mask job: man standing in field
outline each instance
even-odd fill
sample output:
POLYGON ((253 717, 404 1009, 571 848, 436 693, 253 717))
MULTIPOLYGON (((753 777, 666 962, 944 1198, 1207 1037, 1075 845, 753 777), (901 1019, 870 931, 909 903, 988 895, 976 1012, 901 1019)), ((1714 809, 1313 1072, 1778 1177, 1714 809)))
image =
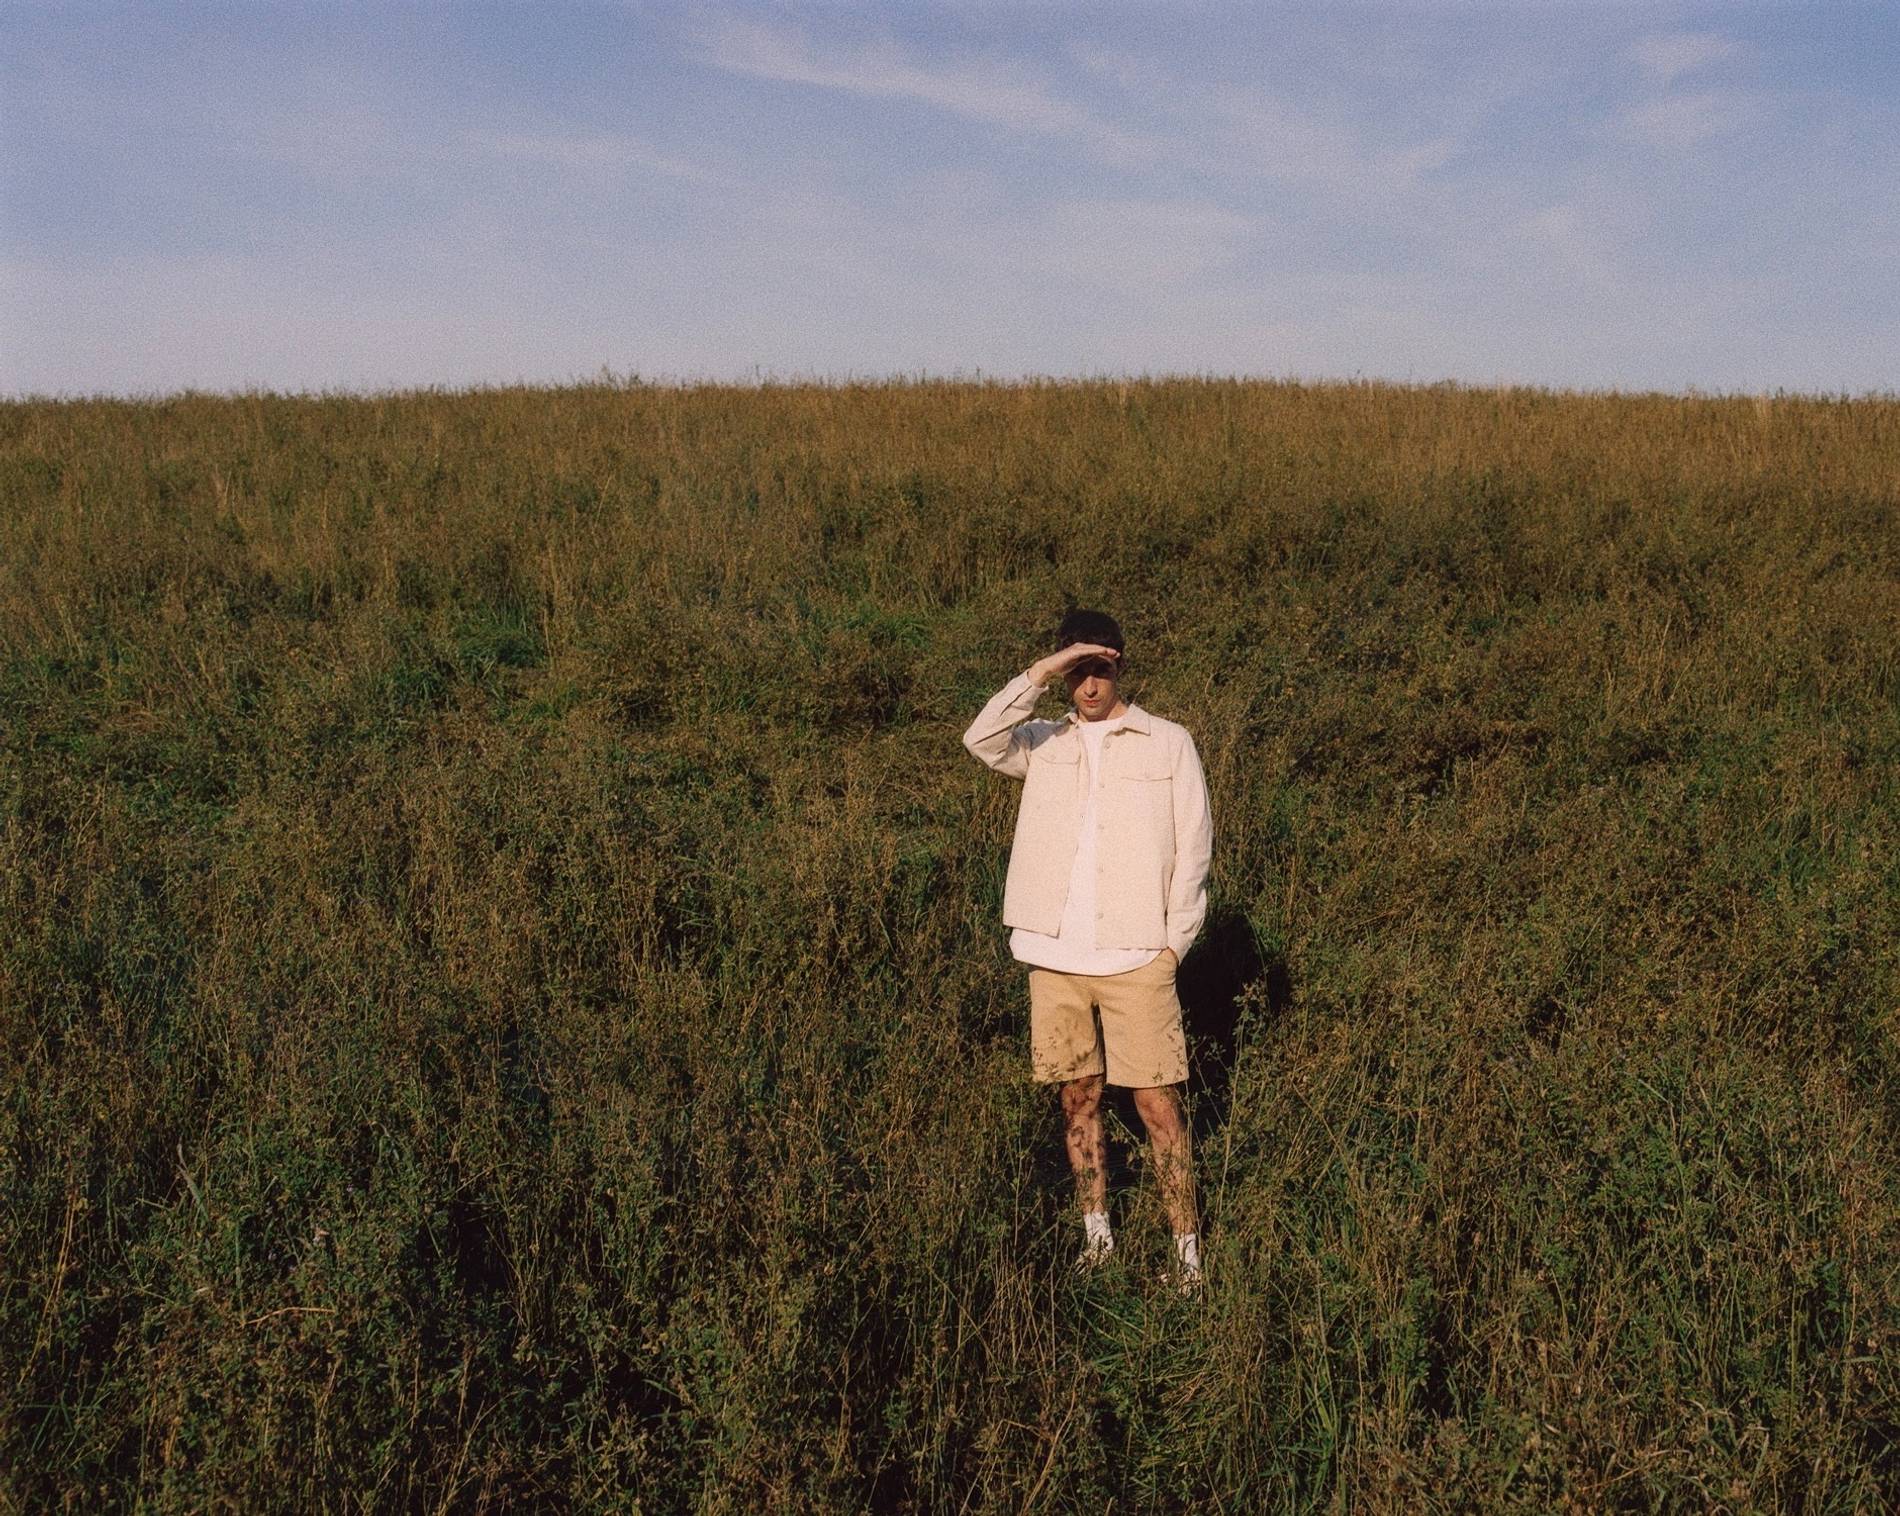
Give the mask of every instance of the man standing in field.
POLYGON ((1010 682, 990 700, 963 736, 966 748, 989 767, 1024 783, 1006 882, 1003 915, 1014 957, 1029 966, 1031 1063, 1036 1081, 1058 1084, 1085 1231, 1080 1266, 1099 1265, 1115 1247, 1106 1207, 1106 1148, 1100 1105, 1105 1083, 1129 1087, 1149 1136, 1160 1192, 1173 1229, 1178 1265, 1170 1274, 1189 1288, 1201 1280, 1189 1131, 1181 1097, 1188 1062, 1175 972, 1204 920, 1212 831, 1205 782, 1193 741, 1186 730, 1123 700, 1124 640, 1117 622, 1104 612, 1076 610, 1064 617, 1052 652, 1010 682), (1060 676, 1075 708, 1060 722, 1030 719, 1047 684, 1060 676))

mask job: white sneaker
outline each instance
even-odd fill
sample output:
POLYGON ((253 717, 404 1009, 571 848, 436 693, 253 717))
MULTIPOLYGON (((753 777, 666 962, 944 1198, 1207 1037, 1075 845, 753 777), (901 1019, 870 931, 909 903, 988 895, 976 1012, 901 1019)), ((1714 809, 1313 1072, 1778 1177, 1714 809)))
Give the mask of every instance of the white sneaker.
POLYGON ((1112 1260, 1114 1249, 1112 1240, 1106 1242, 1091 1240, 1086 1242, 1074 1260, 1073 1271, 1079 1275, 1091 1274, 1102 1268, 1112 1260))
POLYGON ((1177 1262, 1174 1266, 1162 1269, 1159 1274, 1159 1281, 1164 1288, 1185 1298, 1198 1298, 1203 1292, 1205 1285, 1205 1273, 1200 1265, 1185 1265, 1177 1262))

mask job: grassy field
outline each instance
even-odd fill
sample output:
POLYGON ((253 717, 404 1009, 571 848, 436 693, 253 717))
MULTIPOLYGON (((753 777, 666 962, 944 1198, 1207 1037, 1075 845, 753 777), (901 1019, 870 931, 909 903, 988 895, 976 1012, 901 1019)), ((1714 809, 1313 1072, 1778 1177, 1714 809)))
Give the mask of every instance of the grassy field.
POLYGON ((635 385, 359 398, 213 397, 0 404, 0 1504, 30 1510, 574 1507, 625 1510, 1870 1510, 1900 1490, 1900 404, 1191 382, 681 389, 635 385), (968 759, 959 731, 1076 601, 1115 610, 1129 633, 1134 697, 1197 733, 1218 831, 1209 931, 1186 965, 1210 1290, 1194 1304, 1154 1285, 1167 1238, 1125 1107, 1113 1119, 1121 1267, 1084 1283, 1065 1272, 1077 1238, 1052 1100, 1026 1083, 1023 983, 997 919, 1015 789, 968 759))

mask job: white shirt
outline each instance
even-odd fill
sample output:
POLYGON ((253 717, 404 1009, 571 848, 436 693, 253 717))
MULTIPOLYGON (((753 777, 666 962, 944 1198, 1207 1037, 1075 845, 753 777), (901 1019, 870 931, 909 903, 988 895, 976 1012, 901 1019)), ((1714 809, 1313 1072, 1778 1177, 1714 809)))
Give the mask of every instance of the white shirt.
POLYGON ((1153 948, 1103 948, 1096 945, 1098 865, 1097 801, 1101 787, 1103 743, 1111 728, 1120 724, 1111 719, 1099 721, 1078 720, 1075 728, 1082 741, 1083 758, 1088 768, 1088 782, 1066 900, 1058 934, 1051 937, 1019 926, 1011 933, 1010 946, 1013 957, 1034 967, 1087 976, 1110 976, 1141 969, 1159 955, 1153 948))

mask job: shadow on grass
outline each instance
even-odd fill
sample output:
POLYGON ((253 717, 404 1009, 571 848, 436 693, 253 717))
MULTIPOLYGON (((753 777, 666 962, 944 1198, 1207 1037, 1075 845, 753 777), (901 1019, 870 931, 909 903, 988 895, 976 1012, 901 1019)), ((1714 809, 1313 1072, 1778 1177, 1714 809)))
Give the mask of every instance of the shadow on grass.
MULTIPOLYGON (((1283 955, 1264 951, 1249 919, 1240 909, 1217 908, 1180 970, 1177 983, 1189 1046, 1188 1096, 1195 1146, 1199 1149, 1224 1127, 1230 1113, 1232 1079, 1244 1006, 1252 1000, 1255 1031, 1261 1028, 1259 1007, 1264 1003, 1266 1024, 1277 1021, 1292 1001, 1292 980, 1283 955)), ((1135 1156, 1147 1139, 1131 1090, 1110 1084, 1104 1094, 1104 1113, 1111 1115, 1108 1170, 1111 1194, 1133 1185, 1135 1156)), ((1066 1158, 1058 1143, 1052 1168, 1066 1176, 1066 1158)))
POLYGON ((1214 910, 1201 937, 1181 967, 1177 983, 1190 1047, 1189 1091, 1196 1145, 1202 1144, 1226 1125, 1231 1104, 1231 1088, 1243 999, 1257 986, 1263 991, 1267 1022, 1277 1021, 1292 1001, 1292 980, 1283 954, 1265 952, 1246 913, 1230 907, 1214 910))

